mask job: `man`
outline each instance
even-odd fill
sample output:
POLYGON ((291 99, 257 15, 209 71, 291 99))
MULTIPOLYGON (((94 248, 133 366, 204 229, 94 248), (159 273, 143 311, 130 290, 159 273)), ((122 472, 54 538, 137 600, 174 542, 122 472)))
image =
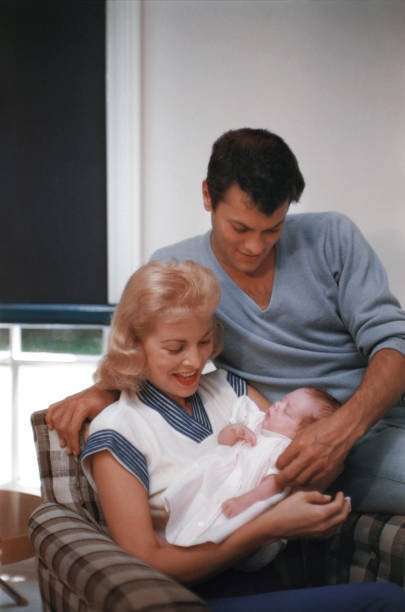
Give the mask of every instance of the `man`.
MULTIPOLYGON (((222 300, 217 314, 224 327, 224 349, 217 361, 218 366, 234 372, 248 380, 273 402, 298 387, 311 385, 324 388, 343 404, 332 416, 316 422, 302 432, 279 458, 280 484, 293 486, 324 487, 334 481, 344 462, 345 468, 338 485, 351 497, 356 510, 405 513, 405 402, 401 395, 405 390, 405 314, 389 291, 385 272, 377 257, 354 225, 343 215, 332 213, 287 215, 291 203, 299 200, 305 184, 294 155, 281 138, 267 131, 246 128, 225 133, 214 145, 203 187, 204 207, 211 213, 212 231, 159 250, 151 257, 157 259, 192 259, 214 270, 221 283, 222 300)), ((76 433, 83 419, 94 416, 101 408, 115 399, 115 395, 93 387, 51 407, 47 423, 56 427, 69 446, 77 451, 76 433)))

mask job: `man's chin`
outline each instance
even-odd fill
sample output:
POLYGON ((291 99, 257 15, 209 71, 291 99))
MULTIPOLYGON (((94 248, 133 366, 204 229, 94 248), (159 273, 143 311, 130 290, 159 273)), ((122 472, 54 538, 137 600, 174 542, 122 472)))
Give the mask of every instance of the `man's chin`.
POLYGON ((254 274, 260 267, 263 262, 263 258, 252 258, 252 260, 247 260, 245 256, 244 259, 240 258, 234 263, 234 267, 236 267, 241 272, 248 274, 254 274))

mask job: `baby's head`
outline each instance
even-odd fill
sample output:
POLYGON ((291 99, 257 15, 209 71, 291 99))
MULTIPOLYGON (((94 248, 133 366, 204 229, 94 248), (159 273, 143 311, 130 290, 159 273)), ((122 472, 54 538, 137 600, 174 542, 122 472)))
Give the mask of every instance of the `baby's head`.
POLYGON ((263 423, 263 428, 271 430, 285 435, 291 438, 295 436, 300 429, 323 417, 330 416, 340 405, 336 399, 325 391, 314 387, 303 387, 285 395, 282 399, 271 405, 263 423))
POLYGON ((132 393, 138 390, 143 380, 148 379, 163 391, 174 396, 178 393, 186 397, 194 393, 198 385, 201 372, 207 360, 216 355, 221 347, 221 329, 214 317, 220 298, 220 289, 218 281, 210 270, 190 261, 180 263, 172 262, 150 262, 136 271, 129 280, 113 316, 108 350, 95 375, 98 385, 104 388, 112 388, 132 393))

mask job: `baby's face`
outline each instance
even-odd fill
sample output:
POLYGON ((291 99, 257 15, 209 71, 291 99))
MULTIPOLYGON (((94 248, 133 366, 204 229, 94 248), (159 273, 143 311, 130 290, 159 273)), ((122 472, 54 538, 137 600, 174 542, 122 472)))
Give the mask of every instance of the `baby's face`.
POLYGON ((318 407, 319 401, 315 399, 306 391, 302 389, 299 389, 287 394, 280 400, 271 405, 267 415, 263 423, 263 427, 293 438, 304 419, 310 417, 317 418, 319 412, 318 407))

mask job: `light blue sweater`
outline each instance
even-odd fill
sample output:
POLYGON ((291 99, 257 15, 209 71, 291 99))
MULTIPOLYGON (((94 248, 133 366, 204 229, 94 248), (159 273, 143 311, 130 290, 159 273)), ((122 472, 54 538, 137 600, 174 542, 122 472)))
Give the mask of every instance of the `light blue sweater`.
MULTIPOLYGON (((324 388, 342 402, 351 396, 361 381, 370 356, 382 348, 393 348, 405 355, 405 313, 389 290, 386 273, 380 261, 355 225, 346 217, 338 213, 293 214, 287 217, 281 238, 277 246, 275 281, 269 306, 264 311, 237 286, 219 264, 210 246, 210 232, 158 250, 153 254, 152 259, 167 260, 173 259, 182 260, 191 259, 210 268, 216 273, 222 287, 222 298, 217 314, 223 324, 225 333, 224 350, 217 360, 218 367, 230 370, 250 381, 271 400, 277 400, 284 394, 298 387, 309 385, 324 388)), ((405 419, 405 407, 399 407, 393 412, 405 419)))

